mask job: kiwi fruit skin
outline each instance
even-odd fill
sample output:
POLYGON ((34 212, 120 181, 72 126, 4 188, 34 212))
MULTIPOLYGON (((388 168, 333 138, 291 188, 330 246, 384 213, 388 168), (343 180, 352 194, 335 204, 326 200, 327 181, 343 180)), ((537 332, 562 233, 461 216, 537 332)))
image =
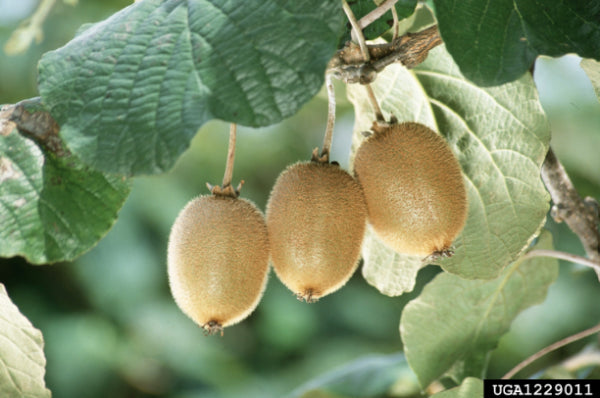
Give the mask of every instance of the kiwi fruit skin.
POLYGON ((269 267, 269 242, 264 216, 253 203, 245 199, 216 195, 199 196, 192 200, 181 210, 172 227, 168 245, 168 272, 170 288, 176 303, 184 313, 211 334, 244 319, 256 308, 265 289, 269 267))
POLYGON ((362 188, 351 175, 337 165, 324 162, 312 161, 296 163, 290 166, 280 174, 273 188, 267 205, 266 214, 273 267, 278 277, 299 299, 312 302, 339 289, 347 282, 354 272, 360 259, 360 251, 365 231, 367 210, 362 188))
POLYGON ((466 222, 468 206, 466 190, 460 165, 445 140, 425 125, 413 122, 386 125, 374 124, 372 135, 365 140, 357 150, 354 160, 354 173, 364 191, 368 209, 368 219, 377 235, 390 247, 400 253, 422 256, 443 255, 451 254, 451 245, 462 230, 466 222))

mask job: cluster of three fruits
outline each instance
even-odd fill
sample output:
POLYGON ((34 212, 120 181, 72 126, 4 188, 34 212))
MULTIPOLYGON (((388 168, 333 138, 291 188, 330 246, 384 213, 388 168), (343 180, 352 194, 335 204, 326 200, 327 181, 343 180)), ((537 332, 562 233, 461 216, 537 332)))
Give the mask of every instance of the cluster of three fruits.
POLYGON ((351 277, 358 263, 367 220, 385 243, 398 252, 423 256, 447 253, 453 241, 463 228, 466 217, 466 193, 459 164, 444 139, 425 126, 415 123, 394 124, 388 125, 374 124, 373 133, 358 149, 354 162, 355 179, 336 164, 313 157, 313 161, 294 164, 281 173, 274 186, 266 209, 266 223, 260 211, 249 201, 229 195, 215 194, 194 199, 181 211, 172 228, 168 251, 168 270, 171 289, 176 302, 185 313, 209 333, 214 333, 245 318, 256 308, 266 285, 270 257, 278 278, 300 298, 310 302, 339 289, 351 277))

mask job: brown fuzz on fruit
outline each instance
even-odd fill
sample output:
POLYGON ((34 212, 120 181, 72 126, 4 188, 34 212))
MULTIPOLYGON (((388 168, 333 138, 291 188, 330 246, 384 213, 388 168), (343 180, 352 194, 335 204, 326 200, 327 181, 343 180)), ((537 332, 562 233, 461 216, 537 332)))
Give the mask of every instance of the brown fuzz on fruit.
POLYGON ((212 195, 198 197, 189 202, 179 214, 171 230, 168 247, 168 272, 170 288, 175 301, 182 311, 204 329, 207 334, 223 333, 223 328, 234 324, 244 319, 256 308, 266 286, 269 263, 269 247, 267 231, 264 217, 254 204, 244 199, 237 198, 237 193, 230 189, 223 189, 215 187, 212 195))
POLYGON ((314 156, 314 161, 297 163, 290 166, 280 174, 273 188, 267 207, 266 214, 273 267, 280 280, 302 300, 313 302, 343 286, 353 274, 360 258, 360 250, 366 226, 367 209, 362 189, 352 176, 337 165, 317 160, 314 156))
POLYGON ((377 234, 386 244, 399 253, 415 255, 432 258, 445 257, 452 255, 451 245, 465 225, 468 207, 466 190, 459 163, 444 139, 426 126, 415 122, 385 124, 375 122, 372 129, 374 133, 363 142, 357 151, 354 161, 354 173, 364 191, 368 209, 368 219, 377 234))

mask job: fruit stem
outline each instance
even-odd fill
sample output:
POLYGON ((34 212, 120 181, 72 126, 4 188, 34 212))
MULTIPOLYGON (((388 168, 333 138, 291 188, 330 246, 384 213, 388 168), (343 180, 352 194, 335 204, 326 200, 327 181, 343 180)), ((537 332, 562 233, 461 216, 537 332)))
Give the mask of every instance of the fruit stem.
POLYGON ((327 124, 322 148, 321 157, 328 161, 333 138, 333 131, 335 123, 336 111, 336 104, 335 91, 332 80, 330 74, 326 74, 325 80, 328 98, 328 113, 327 124))
POLYGON ((231 122, 230 127, 230 131, 228 149, 228 153, 222 186, 213 186, 208 183, 206 185, 213 195, 222 196, 226 196, 234 198, 238 198, 238 195, 244 182, 243 179, 235 190, 231 184, 232 180, 235 155, 235 148, 237 124, 231 122))
MULTIPOLYGON (((358 21, 358 25, 361 29, 365 28, 375 21, 383 16, 387 11, 391 9, 392 13, 396 13, 395 7, 394 6, 397 2, 397 0, 385 0, 376 8, 363 17, 358 21)), ((396 17, 397 19, 397 13, 396 17)))
POLYGON ((395 7, 391 8, 393 19, 393 34, 392 41, 396 40, 399 36, 399 19, 398 14, 395 7))
POLYGON ((226 167, 222 185, 223 189, 231 185, 233 173, 235 154, 236 133, 237 129, 237 124, 231 123, 230 127, 230 131, 228 149, 228 153, 226 167))
POLYGON ((363 34, 358 21, 355 16, 351 9, 346 0, 342 0, 343 9, 352 27, 352 37, 353 41, 358 42, 362 54, 365 62, 370 62, 370 56, 368 48, 363 34))
MULTIPOLYGON (((352 40, 358 42, 365 63, 370 62, 370 55, 364 35, 356 18, 346 0, 342 0, 344 11, 352 27, 352 40)), ((384 119, 383 115, 370 84, 365 84, 369 101, 370 101, 374 109, 375 114, 377 121, 383 121, 384 119)))
POLYGON ((366 84, 365 87, 367 92, 368 98, 374 110, 375 116, 377 121, 381 121, 381 122, 385 121, 382 111, 375 96, 374 92, 370 84, 366 84))

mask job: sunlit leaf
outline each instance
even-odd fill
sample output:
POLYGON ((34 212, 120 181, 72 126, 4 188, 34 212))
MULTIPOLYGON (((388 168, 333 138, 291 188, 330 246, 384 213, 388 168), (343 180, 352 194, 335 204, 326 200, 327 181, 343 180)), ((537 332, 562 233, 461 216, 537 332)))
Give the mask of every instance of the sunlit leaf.
MULTIPOLYGON (((553 259, 537 257, 528 260, 519 259, 504 271, 498 278, 489 281, 477 280, 468 280, 446 273, 440 274, 426 286, 420 296, 409 303, 403 310, 400 325, 400 330, 408 363, 417 375, 422 386, 426 387, 433 381, 446 374, 459 383, 467 376, 482 377, 489 352, 497 346, 499 340, 508 330, 513 320, 521 311, 544 300, 549 286, 558 277, 558 262, 553 259)), ((552 247, 552 236, 547 232, 541 235, 534 249, 548 249, 552 247)))
POLYGON ((20 397, 35 398, 50 397, 51 393, 45 386, 44 378, 46 362, 43 350, 44 343, 42 335, 20 311, 9 298, 4 285, 0 284, 0 397, 20 397))
POLYGON ((581 68, 585 71, 591 82, 597 97, 598 97, 600 101, 600 62, 592 59, 584 59, 580 62, 581 68))

